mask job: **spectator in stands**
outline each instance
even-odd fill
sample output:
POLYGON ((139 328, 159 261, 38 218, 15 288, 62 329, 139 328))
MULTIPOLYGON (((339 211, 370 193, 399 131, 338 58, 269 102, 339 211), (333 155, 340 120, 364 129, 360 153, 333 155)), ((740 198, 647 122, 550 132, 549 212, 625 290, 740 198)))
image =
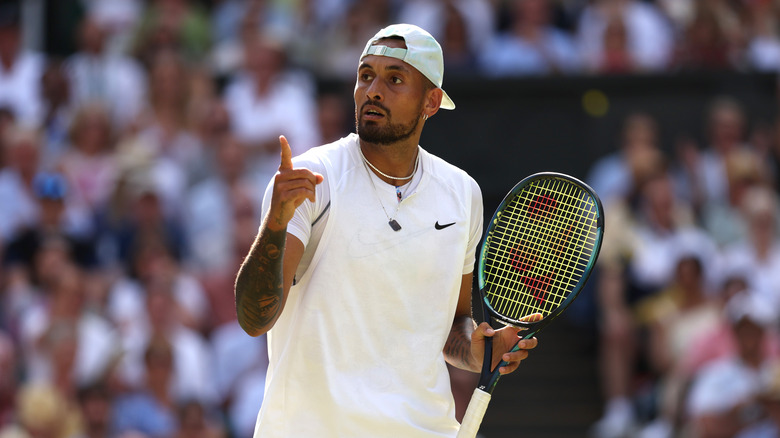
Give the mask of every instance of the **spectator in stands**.
POLYGON ((75 389, 80 385, 90 384, 110 373, 114 363, 121 354, 117 334, 108 321, 84 308, 84 283, 86 274, 72 264, 59 267, 49 284, 41 288, 38 302, 24 311, 21 317, 20 341, 24 355, 25 373, 28 380, 34 382, 46 382, 55 385, 65 397, 75 400, 75 389))
POLYGON ((747 276, 751 289, 763 296, 765 300, 777 306, 780 302, 780 242, 777 231, 779 207, 777 193, 765 187, 758 186, 750 189, 745 193, 740 206, 747 228, 747 235, 743 240, 737 241, 724 248, 722 265, 727 266, 740 266, 748 269, 747 276))
MULTIPOLYGON (((235 281, 235 269, 226 269, 220 272, 208 272, 208 277, 203 279, 204 286, 209 292, 215 323, 209 339, 211 355, 214 359, 214 379, 223 404, 228 423, 236 436, 251 436, 255 426, 258 410, 261 406, 264 394, 265 378, 268 365, 267 348, 265 337, 259 339, 247 337, 239 325, 236 316, 232 289, 235 281)), ((235 242, 233 246, 233 263, 240 263, 251 246, 257 231, 257 216, 249 197, 236 200, 232 228, 233 234, 230 238, 235 242)))
POLYGON ((117 179, 119 170, 115 149, 115 137, 108 110, 103 104, 97 101, 83 103, 77 110, 69 131, 69 147, 59 162, 58 167, 68 180, 68 186, 74 199, 80 204, 84 206, 93 214, 103 209, 108 201, 117 179))
MULTIPOLYGON (((234 268, 233 219, 236 210, 237 200, 256 191, 252 189, 262 183, 246 171, 246 148, 234 135, 225 135, 217 147, 216 156, 217 172, 194 186, 189 191, 186 204, 188 219, 184 222, 187 234, 189 253, 188 259, 193 267, 204 273, 211 271, 221 271, 229 266, 234 268)), ((253 199, 252 211, 260 212, 261 199, 253 199)))
POLYGON ((725 159, 725 168, 728 185, 727 200, 723 202, 710 201, 704 205, 701 214, 701 222, 703 226, 720 247, 728 246, 744 240, 748 237, 748 226, 743 209, 746 194, 750 192, 756 186, 770 186, 769 170, 759 156, 752 149, 742 148, 730 153, 725 159))
POLYGON ((226 437, 226 433, 220 425, 211 419, 204 409, 202 405, 194 401, 190 401, 179 405, 178 416, 179 429, 175 438, 222 438, 226 437))
POLYGON ((476 73, 476 55, 493 37, 496 21, 494 7, 489 0, 412 0, 403 2, 398 12, 398 22, 414 24, 426 30, 434 36, 441 44, 447 68, 447 72, 450 77, 466 73, 476 73))
POLYGON ((231 119, 233 131, 248 149, 248 159, 251 171, 263 174, 259 177, 269 179, 277 171, 278 137, 282 132, 294 146, 293 155, 295 156, 320 143, 320 136, 316 121, 316 104, 312 84, 308 76, 295 73, 287 68, 283 46, 266 36, 257 35, 247 41, 245 48, 245 64, 243 72, 227 87, 224 97, 231 119))
POLYGON ((654 118, 648 114, 639 112, 628 115, 623 122, 617 150, 606 155, 596 160, 589 170, 586 179, 591 186, 607 205, 617 198, 618 202, 628 199, 634 195, 634 190, 641 185, 647 174, 657 168, 660 156, 658 125, 654 118))
POLYGON ((777 436, 780 434, 780 361, 774 359, 767 362, 761 369, 759 377, 759 389, 757 399, 764 414, 757 423, 747 428, 740 436, 740 438, 777 436))
POLYGON ((26 268, 32 267, 36 254, 41 246, 51 238, 59 237, 66 243, 73 261, 83 268, 95 268, 98 264, 96 240, 89 227, 78 223, 81 218, 71 219, 76 215, 81 216, 80 211, 68 205, 68 188, 66 180, 61 174, 53 173, 40 173, 34 177, 32 190, 35 197, 33 206, 36 216, 35 222, 18 231, 8 242, 4 256, 4 264, 9 265, 18 264, 26 268))
POLYGON ((673 62, 673 68, 687 70, 723 70, 735 67, 735 61, 732 56, 735 48, 722 22, 719 18, 717 9, 712 2, 696 2, 694 15, 684 28, 678 40, 673 62))
POLYGON ((0 293, 0 300, 2 312, 0 319, 16 343, 20 339, 25 316, 30 310, 40 306, 40 291, 53 285, 62 269, 73 262, 69 249, 62 239, 54 238, 43 243, 35 257, 33 267, 17 264, 9 266, 5 271, 2 293, 0 293))
POLYGON ((648 363, 648 370, 645 374, 645 392, 656 396, 647 398, 652 401, 647 408, 647 416, 654 419, 643 431, 643 437, 654 436, 676 436, 674 428, 679 426, 680 418, 678 414, 683 391, 688 382, 681 369, 683 361, 694 342, 703 335, 711 332, 721 323, 722 311, 722 302, 711 289, 711 281, 707 281, 711 270, 716 268, 711 255, 698 253, 702 248, 681 246, 678 253, 674 278, 669 287, 639 303, 637 307, 637 316, 640 327, 648 339, 643 356, 648 363))
POLYGON ((194 399, 204 404, 210 411, 217 403, 217 394, 213 374, 213 368, 208 353, 208 346, 206 340, 200 333, 186 325, 190 310, 187 298, 182 294, 191 294, 192 290, 182 290, 177 282, 179 278, 169 272, 155 272, 143 282, 144 306, 131 320, 121 322, 127 326, 123 331, 125 354, 121 362, 120 379, 129 388, 137 388, 144 383, 146 371, 143 366, 144 351, 156 337, 162 337, 171 344, 174 358, 173 371, 170 377, 171 385, 163 388, 171 391, 170 396, 173 401, 177 402, 194 399))
POLYGON ((104 0, 88 2, 85 6, 86 10, 85 15, 92 17, 107 33, 106 49, 113 54, 128 53, 131 47, 130 46, 134 31, 141 16, 146 3, 141 0, 104 0))
POLYGON ((686 150, 682 151, 685 158, 681 162, 693 205, 697 211, 708 202, 725 203, 728 198, 728 181, 726 173, 726 157, 733 151, 749 147, 746 141, 746 115, 740 103, 731 97, 719 97, 711 102, 706 113, 706 129, 708 146, 703 150, 697 150, 694 145, 689 145, 686 150))
POLYGON ((752 68, 761 71, 775 72, 780 71, 780 36, 778 26, 778 15, 780 11, 780 6, 774 2, 768 1, 753 1, 744 3, 747 10, 748 20, 747 19, 748 29, 746 55, 747 61, 752 68))
POLYGON ((769 333, 777 333, 777 316, 775 307, 748 291, 732 297, 726 305, 725 312, 731 324, 737 347, 736 354, 715 361, 701 369, 695 376, 687 401, 687 411, 692 429, 692 433, 703 438, 727 436, 735 436, 744 428, 752 425, 757 421, 756 398, 760 392, 760 371, 770 359, 762 348, 765 337, 769 333))
MULTIPOLYGON (((688 349, 679 359, 680 366, 676 378, 681 380, 681 385, 690 385, 690 379, 707 365, 722 358, 735 355, 738 350, 736 340, 733 334, 732 325, 724 310, 718 325, 710 330, 693 339, 688 349)), ((727 271, 723 276, 719 285, 719 291, 714 299, 725 309, 726 304, 734 297, 750 291, 745 267, 732 266, 727 268, 719 267, 727 271)), ((768 357, 777 357, 780 353, 780 337, 775 333, 770 332, 764 340, 762 347, 768 357)), ((677 413, 684 417, 685 411, 681 405, 677 413)), ((681 398, 678 402, 684 402, 681 398)))
POLYGON ((695 246, 709 256, 715 255, 715 248, 704 232, 695 226, 692 214, 675 194, 671 176, 662 165, 639 187, 635 210, 628 209, 626 204, 613 203, 606 213, 607 227, 612 231, 605 236, 600 259, 597 292, 599 309, 601 313, 599 364, 606 404, 604 416, 594 426, 593 433, 600 437, 621 436, 635 425, 636 419, 632 403, 633 391, 631 383, 640 346, 638 342, 633 308, 640 299, 656 294, 671 282, 676 264, 675 256, 681 247, 695 246))
POLYGON ((34 224, 37 220, 39 212, 33 193, 33 181, 39 169, 40 157, 40 134, 35 130, 16 125, 5 125, 3 141, 5 167, 0 168, 0 205, 14 206, 16 208, 6 208, 0 209, 0 241, 6 244, 21 230, 34 224))
MULTIPOLYGON (((139 147, 146 148, 155 161, 164 160, 177 167, 186 175, 185 185, 194 178, 194 172, 199 169, 200 157, 203 152, 203 146, 192 130, 193 103, 194 99, 191 69, 176 52, 167 50, 158 52, 150 61, 150 93, 149 106, 143 113, 139 122, 139 132, 136 140, 139 147)), ((180 192, 176 197, 183 196, 180 192)))
POLYGON ((317 102, 318 114, 317 112, 318 125, 323 144, 329 143, 337 140, 347 135, 354 127, 353 112, 352 103, 344 96, 349 96, 349 92, 342 93, 340 88, 330 90, 322 90, 318 93, 317 102))
MULTIPOLYGON (((165 246, 175 260, 182 260, 186 249, 185 233, 177 209, 169 214, 165 208, 166 199, 155 182, 151 172, 135 169, 126 178, 122 179, 115 194, 115 203, 107 213, 103 227, 104 236, 115 248, 118 259, 132 274, 135 252, 147 242, 156 241, 165 246)), ((179 198, 177 205, 182 202, 179 198)))
POLYGON ((377 28, 381 28, 389 24, 389 12, 383 0, 368 2, 351 2, 347 8, 343 18, 330 24, 319 38, 316 62, 313 70, 323 77, 328 79, 345 80, 350 81, 354 78, 355 72, 351 65, 354 59, 358 58, 365 46, 365 42, 372 36, 377 28))
POLYGON ((68 146, 68 131, 71 125, 74 114, 74 105, 72 104, 70 80, 65 70, 63 61, 55 59, 48 62, 41 80, 41 89, 43 105, 43 115, 41 127, 43 138, 41 153, 41 167, 45 170, 52 170, 68 146))
POLYGON ((465 15, 454 5, 449 4, 445 7, 443 36, 440 39, 444 56, 447 60, 448 77, 467 76, 473 76, 478 74, 478 60, 477 53, 482 46, 472 43, 472 35, 465 15))
POLYGON ((480 65, 482 73, 489 77, 502 77, 528 75, 561 74, 577 72, 580 68, 581 62, 572 37, 554 26, 551 13, 551 5, 549 0, 515 0, 510 3, 511 13, 511 22, 508 30, 493 37, 480 54, 480 65))
POLYGON ((8 436, 14 438, 69 438, 81 432, 81 425, 79 412, 73 409, 57 390, 46 384, 34 383, 25 385, 20 389, 17 399, 17 418, 16 423, 0 430, 0 436, 8 436))
POLYGON ((132 52, 145 65, 150 66, 159 51, 172 51, 184 57, 186 60, 196 62, 203 59, 211 48, 211 34, 208 16, 199 3, 188 0, 153 0, 147 5, 139 22, 132 45, 132 52))
POLYGON ((78 391, 78 401, 83 421, 83 433, 76 438, 114 438, 118 437, 112 432, 112 417, 114 413, 113 402, 113 396, 105 383, 101 382, 95 382, 95 383, 80 387, 78 391))
POLYGON ((594 72, 601 74, 623 74, 638 72, 638 67, 630 48, 628 36, 629 31, 626 27, 626 23, 621 16, 613 16, 607 21, 603 36, 603 54, 599 62, 592 66, 594 72))
POLYGON ((102 102, 109 111, 113 124, 120 130, 128 129, 143 107, 147 94, 146 74, 136 60, 122 54, 108 51, 106 47, 107 31, 94 17, 86 16, 80 25, 79 50, 66 60, 66 67, 72 88, 72 97, 75 105, 80 106, 93 101, 102 102))
POLYGON ((210 352, 215 359, 215 372, 214 376, 220 392, 220 397, 223 402, 227 423, 237 436, 251 436, 254 430, 257 417, 257 411, 261 406, 263 401, 266 375, 268 364, 266 338, 248 338, 235 320, 217 327, 212 333, 210 344, 211 348, 210 352))
MULTIPOLYGON (((292 45, 290 54, 296 62, 310 68, 315 62, 310 58, 317 54, 310 52, 310 38, 314 37, 316 43, 321 43, 321 34, 311 34, 319 25, 314 17, 308 17, 313 23, 306 19, 296 20, 294 14, 305 15, 315 6, 322 6, 332 2, 322 0, 315 2, 305 1, 298 4, 294 9, 277 2, 262 0, 219 0, 211 11, 211 30, 214 40, 210 61, 216 74, 223 77, 230 77, 237 72, 245 59, 241 49, 248 37, 252 37, 259 32, 271 33, 280 40, 288 42, 292 45)), ((343 0, 335 0, 335 10, 328 11, 337 15, 346 9, 343 0)))
POLYGON ((151 337, 143 353, 143 364, 145 371, 145 381, 138 389, 116 397, 114 406, 113 429, 121 435, 132 432, 139 433, 151 437, 173 437, 178 429, 176 414, 178 400, 169 389, 175 379, 175 373, 176 359, 171 341, 161 334, 151 337))
POLYGON ((176 322, 196 332, 201 333, 210 327, 208 299, 202 286, 194 276, 182 268, 179 262, 172 254, 169 247, 154 240, 154 236, 142 236, 135 250, 133 257, 132 273, 145 289, 160 283, 169 287, 176 304, 176 322))
MULTIPOLYGON (((605 61, 605 43, 612 40, 604 37, 611 21, 622 20, 628 46, 628 51, 632 56, 631 63, 637 71, 662 71, 668 67, 672 55, 674 39, 672 28, 663 15, 653 3, 636 0, 596 0, 587 6, 581 14, 578 23, 577 38, 586 71, 598 71, 605 61)), ((618 22, 612 26, 619 26, 618 22)))
POLYGON ((213 174, 216 168, 214 156, 216 155, 216 149, 223 136, 231 134, 231 125, 230 116, 225 104, 220 96, 214 96, 214 98, 208 102, 204 101, 202 105, 198 105, 193 116, 194 123, 193 132, 203 146, 205 166, 203 168, 203 172, 207 174, 213 174))
POLYGON ((19 123, 35 129, 40 125, 43 114, 42 105, 40 97, 41 81, 45 63, 44 56, 26 49, 21 45, 20 6, 19 2, 3 2, 0 6, 0 106, 10 108, 19 123))

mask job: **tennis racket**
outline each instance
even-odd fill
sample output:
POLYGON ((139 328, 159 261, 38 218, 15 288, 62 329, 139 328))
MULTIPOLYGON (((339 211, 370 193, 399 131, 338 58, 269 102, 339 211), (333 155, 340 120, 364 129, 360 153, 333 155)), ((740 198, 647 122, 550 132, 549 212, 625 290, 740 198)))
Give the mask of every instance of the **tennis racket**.
MULTIPOLYGON (((486 321, 496 320, 504 324, 526 329, 523 339, 532 338, 572 303, 584 286, 598 256, 603 234, 603 210, 600 200, 590 187, 573 177, 558 173, 545 172, 532 175, 519 182, 502 201, 489 224, 481 249, 478 272, 478 282, 486 321)), ((508 364, 504 361, 492 369, 492 338, 487 336, 481 375, 462 422, 457 438, 474 438, 477 433, 500 375, 499 368, 508 364)))

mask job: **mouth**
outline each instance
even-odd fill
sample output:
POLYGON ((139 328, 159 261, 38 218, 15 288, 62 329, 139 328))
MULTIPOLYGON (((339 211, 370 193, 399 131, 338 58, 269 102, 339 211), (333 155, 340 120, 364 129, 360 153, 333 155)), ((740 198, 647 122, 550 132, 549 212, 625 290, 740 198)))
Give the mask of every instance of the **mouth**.
POLYGON ((385 117, 384 112, 380 109, 376 107, 370 105, 365 107, 362 112, 362 115, 365 120, 372 120, 374 121, 379 120, 385 117))

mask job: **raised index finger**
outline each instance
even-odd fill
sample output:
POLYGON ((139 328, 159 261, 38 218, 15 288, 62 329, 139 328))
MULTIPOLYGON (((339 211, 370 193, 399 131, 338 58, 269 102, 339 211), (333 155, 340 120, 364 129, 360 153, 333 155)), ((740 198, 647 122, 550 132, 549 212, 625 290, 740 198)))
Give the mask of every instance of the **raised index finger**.
POLYGON ((293 169, 292 160, 292 154, 291 149, 287 140, 283 134, 279 137, 281 148, 281 161, 279 166, 279 170, 289 170, 293 169))

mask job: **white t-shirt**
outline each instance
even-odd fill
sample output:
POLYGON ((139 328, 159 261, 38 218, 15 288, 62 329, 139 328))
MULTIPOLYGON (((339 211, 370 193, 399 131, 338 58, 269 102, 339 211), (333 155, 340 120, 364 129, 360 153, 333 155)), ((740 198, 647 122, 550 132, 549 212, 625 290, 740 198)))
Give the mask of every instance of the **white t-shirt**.
POLYGON ((472 272, 482 226, 482 196, 476 183, 469 175, 421 149, 417 181, 411 181, 395 214, 396 189, 378 179, 364 164, 358 150, 358 137, 354 134, 328 145, 315 148, 294 159, 294 167, 305 167, 323 174, 324 182, 317 187, 317 202, 304 201, 287 230, 305 244, 306 269, 299 269, 283 312, 268 335, 270 365, 266 382, 266 391, 254 437, 452 437, 458 432, 447 370, 442 351, 451 328, 463 275, 472 272), (392 230, 380 202, 402 227, 399 231, 392 230))

